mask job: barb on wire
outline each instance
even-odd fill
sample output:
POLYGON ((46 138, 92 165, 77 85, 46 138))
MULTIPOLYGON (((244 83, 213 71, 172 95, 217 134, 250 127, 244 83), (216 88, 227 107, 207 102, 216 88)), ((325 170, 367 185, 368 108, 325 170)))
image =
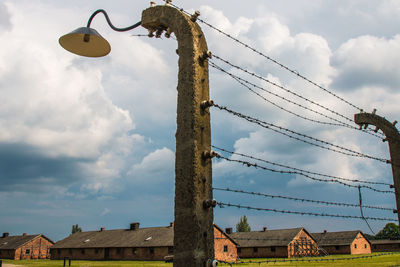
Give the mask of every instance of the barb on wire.
POLYGON ((301 169, 273 162, 263 159, 258 158, 248 155, 236 152, 229 151, 229 150, 212 145, 212 148, 234 155, 238 155, 244 157, 256 160, 270 164, 274 166, 282 167, 293 170, 303 172, 308 174, 320 176, 335 179, 340 180, 357 183, 361 183, 379 185, 391 186, 393 184, 389 183, 379 182, 374 182, 357 179, 353 179, 340 177, 314 172, 301 169))
POLYGON ((242 260, 234 262, 222 261, 218 261, 221 263, 231 265, 252 264, 273 263, 279 263, 290 262, 288 263, 297 262, 323 262, 346 261, 364 259, 368 259, 372 258, 397 254, 399 254, 395 252, 385 252, 381 253, 378 253, 369 255, 365 255, 349 257, 345 257, 325 258, 307 258, 285 259, 271 259, 258 261, 256 260, 250 260, 244 261, 242 260))
MULTIPOLYGON (((232 73, 224 69, 218 65, 211 61, 209 61, 209 65, 214 68, 226 74, 253 93, 267 102, 282 110, 302 119, 321 124, 335 126, 340 126, 348 128, 355 130, 360 131, 360 128, 354 126, 322 113, 318 111, 298 103, 284 97, 255 84, 232 73), (270 100, 260 94, 251 88, 250 87, 256 88, 281 99, 289 103, 297 106, 301 108, 319 115, 336 122, 336 123, 322 121, 306 117, 298 114, 285 108, 270 100)), ((362 133, 363 132, 381 139, 382 137, 381 135, 374 133, 370 131, 372 129, 361 129, 362 133)))
MULTIPOLYGON (((355 204, 339 202, 331 202, 327 201, 315 200, 301 198, 289 197, 290 196, 274 195, 255 192, 251 192, 235 189, 224 188, 220 188, 214 187, 213 190, 230 192, 246 194, 259 196, 271 198, 277 198, 290 200, 302 202, 308 202, 320 204, 325 205, 341 206, 350 207, 360 207, 361 203, 359 204, 355 204)), ((361 208, 365 208, 381 210, 393 211, 394 209, 382 207, 372 206, 367 206, 365 205, 361 208)))
POLYGON ((326 110, 336 115, 349 121, 354 122, 353 119, 346 117, 346 116, 339 113, 316 102, 305 97, 285 87, 267 79, 248 70, 234 64, 214 54, 213 53, 213 58, 215 58, 223 62, 228 65, 246 73, 250 75, 266 82, 287 92, 293 95, 310 103, 326 110))
MULTIPOLYGON (((350 215, 330 214, 324 213, 320 213, 306 212, 300 211, 282 210, 278 209, 264 208, 254 207, 236 204, 227 203, 221 202, 217 202, 217 205, 222 208, 226 206, 227 207, 235 207, 240 209, 244 209, 262 211, 263 211, 288 214, 305 215, 313 216, 328 217, 342 218, 351 219, 362 219, 364 218, 360 216, 350 215)), ((363 217, 370 220, 385 221, 395 221, 397 220, 393 218, 371 217, 363 217)))
POLYGON ((221 106, 215 103, 214 102, 213 106, 221 110, 223 110, 229 113, 265 128, 281 134, 293 139, 324 149, 332 151, 346 155, 356 157, 363 157, 371 159, 386 163, 390 163, 389 160, 376 157, 372 156, 359 152, 325 141, 309 136, 305 134, 299 133, 292 130, 263 121, 234 111, 224 106, 221 106), (322 145, 308 141, 292 135, 290 134, 294 134, 299 136, 305 138, 312 140, 312 141, 324 144, 322 145))

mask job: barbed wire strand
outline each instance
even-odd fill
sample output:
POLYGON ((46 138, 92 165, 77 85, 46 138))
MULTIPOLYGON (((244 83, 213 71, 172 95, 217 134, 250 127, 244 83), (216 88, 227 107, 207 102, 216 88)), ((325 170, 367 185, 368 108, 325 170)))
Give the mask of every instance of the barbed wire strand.
MULTIPOLYGON (((236 237, 232 237, 228 234, 227 235, 231 237, 229 238, 225 237, 215 237, 215 239, 225 240, 230 239, 246 241, 291 241, 294 239, 284 238, 280 238, 282 239, 276 238, 247 238, 243 237, 243 238, 236 237)), ((329 238, 329 240, 347 240, 350 238, 329 238)), ((362 236, 358 237, 356 237, 352 240, 357 239, 366 239, 362 236)), ((262 232, 264 231, 260 231, 258 232, 262 232)), ((269 231, 268 229, 267 231, 269 231)))
POLYGON ((255 160, 256 160, 270 164, 274 166, 282 167, 310 174, 329 178, 346 181, 357 183, 361 183, 379 185, 391 186, 393 185, 389 183, 379 182, 374 182, 357 179, 354 179, 346 178, 330 175, 314 172, 301 169, 273 162, 263 159, 255 157, 241 153, 229 151, 229 150, 212 145, 211 147, 220 151, 222 151, 233 155, 237 155, 255 160))
POLYGON ((368 224, 368 220, 365 217, 363 213, 362 198, 361 189, 359 185, 358 190, 359 200, 360 214, 363 219, 374 236, 375 234, 375 233, 372 229, 369 223, 368 224))
POLYGON ((308 102, 334 114, 349 121, 354 122, 353 119, 349 118, 344 115, 337 112, 314 101, 307 98, 287 88, 272 81, 254 73, 250 71, 232 63, 214 54, 213 53, 213 58, 219 59, 221 61, 228 65, 246 73, 250 75, 266 82, 287 92, 295 96, 308 102))
POLYGON ((209 61, 209 65, 214 68, 226 74, 243 86, 247 88, 251 92, 257 95, 258 97, 282 110, 300 118, 313 122, 326 125, 336 126, 340 126, 352 129, 363 132, 381 139, 383 138, 381 134, 372 133, 369 129, 361 129, 344 122, 313 109, 298 103, 284 97, 255 84, 232 73, 224 69, 218 65, 211 61, 209 61), (334 121, 338 123, 326 122, 306 117, 298 114, 285 108, 266 98, 260 94, 249 87, 249 85, 281 99, 289 103, 297 106, 334 121))
MULTIPOLYGON (((333 202, 318 200, 314 200, 301 198, 289 197, 290 196, 276 195, 268 194, 256 192, 251 192, 237 189, 223 188, 213 187, 213 190, 238 193, 265 197, 272 198, 277 198, 291 200, 301 202, 309 202, 318 204, 327 205, 350 207, 354 207, 359 208, 361 204, 355 204, 340 202, 333 202)), ((380 210, 393 211, 394 209, 382 207, 363 205, 362 208, 375 209, 380 210)))
MULTIPOLYGON (((362 219, 364 218, 360 216, 350 215, 333 214, 323 213, 305 212, 301 211, 283 210, 278 209, 266 208, 253 207, 244 205, 227 203, 217 201, 217 205, 222 208, 226 206, 227 207, 235 207, 241 209, 253 210, 280 213, 288 214, 305 215, 313 216, 328 217, 340 218, 353 219, 362 219)), ((377 217, 363 217, 369 220, 384 221, 389 221, 393 222, 397 220, 393 218, 377 217)))
POLYGON ((312 145, 325 149, 346 155, 356 157, 363 157, 382 162, 386 163, 390 163, 390 160, 380 158, 372 156, 359 152, 337 145, 331 143, 326 141, 321 140, 317 138, 309 136, 305 134, 299 133, 284 127, 278 126, 271 123, 266 122, 234 111, 224 106, 221 106, 215 103, 212 106, 236 116, 258 125, 264 128, 269 129, 293 139, 312 145), (332 147, 328 147, 318 144, 296 137, 289 134, 288 133, 294 134, 311 140, 315 142, 318 142, 332 147), (334 147, 338 149, 330 148, 334 147), (342 152, 346 150, 348 152, 342 152))
MULTIPOLYGON (((345 183, 344 182, 333 179, 322 179, 310 176, 310 175, 297 171, 293 171, 277 170, 258 165, 258 164, 240 160, 235 159, 231 159, 218 154, 215 158, 223 159, 227 161, 232 162, 240 163, 247 166, 248 167, 252 167, 276 173, 287 174, 297 174, 312 180, 322 182, 331 183, 331 182, 340 184, 344 186, 355 188, 358 188, 358 185, 353 185, 345 183)), ((376 192, 383 193, 387 193, 394 194, 394 191, 377 189, 370 186, 363 185, 359 185, 360 187, 369 189, 376 192)))
POLYGON ((321 258, 317 259, 313 258, 303 259, 305 258, 297 259, 271 259, 259 261, 255 260, 251 260, 245 261, 241 260, 236 262, 232 262, 224 261, 220 260, 219 262, 225 264, 232 266, 232 265, 251 264, 273 263, 279 263, 290 262, 288 263, 297 262, 328 262, 333 261, 331 262, 338 261, 347 261, 363 259, 370 259, 370 258, 386 256, 390 255, 399 254, 398 252, 384 252, 382 253, 378 253, 370 255, 366 255, 350 257, 345 257, 325 258, 321 258))

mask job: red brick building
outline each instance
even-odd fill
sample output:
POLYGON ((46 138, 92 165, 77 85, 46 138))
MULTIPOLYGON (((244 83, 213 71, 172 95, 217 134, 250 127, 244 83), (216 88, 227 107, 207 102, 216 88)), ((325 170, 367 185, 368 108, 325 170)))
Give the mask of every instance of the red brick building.
POLYGON ((400 240, 390 240, 386 239, 384 240, 370 240, 370 241, 372 248, 372 252, 399 252, 400 250, 400 240))
POLYGON ((49 239, 41 234, 33 235, 29 235, 25 234, 18 236, 11 236, 7 233, 3 233, 2 237, 0 239, 0 259, 12 259, 16 260, 25 259, 44 259, 49 258, 49 248, 55 243, 49 239))
MULTIPOLYGON (((72 259, 99 260, 164 260, 166 256, 173 256, 173 249, 174 231, 172 222, 168 227, 160 227, 140 228, 138 223, 132 223, 130 229, 108 230, 102 228, 98 231, 80 232, 72 235, 56 243, 51 249, 51 259, 64 259, 64 257, 68 257, 72 259)), ((228 236, 224 233, 222 229, 215 225, 214 230, 215 236, 224 238, 215 239, 216 259, 227 261, 235 261, 237 258, 236 243, 228 236)))
MULTIPOLYGON (((316 242, 312 236, 303 228, 272 230, 268 230, 264 227, 263 231, 241 232, 230 233, 231 238, 235 240, 238 244, 238 254, 240 258, 264 258, 277 257, 281 258, 288 257, 311 256, 318 255, 318 248, 316 242)), ((226 231, 230 232, 232 228, 227 228, 226 231)))
POLYGON ((319 247, 323 249, 329 254, 371 254, 371 243, 364 235, 361 231, 357 230, 353 231, 329 232, 325 231, 322 233, 312 233, 312 235, 317 242, 319 247))

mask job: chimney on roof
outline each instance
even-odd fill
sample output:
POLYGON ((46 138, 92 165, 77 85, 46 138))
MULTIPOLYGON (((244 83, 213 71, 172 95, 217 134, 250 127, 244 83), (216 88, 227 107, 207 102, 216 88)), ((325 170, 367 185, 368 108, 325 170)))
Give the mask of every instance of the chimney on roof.
POLYGON ((327 232, 327 230, 324 230, 323 233, 326 234, 327 232))
POLYGON ((130 224, 130 230, 135 230, 139 229, 139 227, 140 223, 138 222, 134 222, 130 224))
POLYGON ((106 228, 102 227, 100 228, 100 232, 102 232, 106 230, 104 229, 106 228))
POLYGON ((22 237, 23 236, 27 236, 27 233, 23 233, 22 237))
POLYGON ((227 234, 232 234, 232 228, 225 228, 226 235, 227 234))
POLYGON ((8 232, 4 232, 2 236, 4 238, 9 236, 9 233, 8 232))
POLYGON ((263 227, 263 232, 266 232, 268 228, 267 227, 263 227))
POLYGON ((169 228, 170 227, 174 227, 174 222, 170 222, 169 228))

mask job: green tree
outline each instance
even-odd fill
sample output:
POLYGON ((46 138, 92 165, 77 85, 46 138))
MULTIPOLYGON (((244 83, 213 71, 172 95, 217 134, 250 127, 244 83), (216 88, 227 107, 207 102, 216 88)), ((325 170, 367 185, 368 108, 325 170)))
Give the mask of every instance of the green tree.
POLYGON ((80 228, 78 225, 78 224, 74 225, 72 227, 72 232, 71 233, 73 234, 78 232, 82 232, 81 226, 80 228))
POLYGON ((387 223, 383 229, 378 232, 375 236, 376 239, 400 239, 400 227, 394 223, 387 223))
POLYGON ((247 221, 247 217, 244 215, 245 216, 241 217, 239 223, 236 224, 236 231, 239 232, 250 232, 251 230, 251 228, 247 221))

